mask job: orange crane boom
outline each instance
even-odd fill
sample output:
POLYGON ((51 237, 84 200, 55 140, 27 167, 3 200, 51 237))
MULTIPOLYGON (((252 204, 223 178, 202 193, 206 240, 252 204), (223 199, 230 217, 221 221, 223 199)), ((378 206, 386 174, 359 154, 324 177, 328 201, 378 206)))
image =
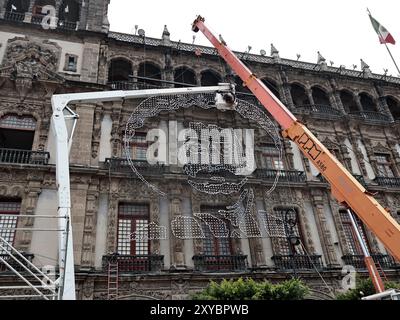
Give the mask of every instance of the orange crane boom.
POLYGON ((245 86, 257 97, 260 102, 281 126, 283 130, 282 135, 295 143, 304 154, 316 167, 331 185, 332 194, 342 205, 353 210, 357 215, 365 224, 380 240, 395 258, 400 261, 400 226, 395 220, 353 176, 344 167, 312 133, 301 123, 296 118, 264 84, 261 80, 256 77, 239 59, 227 46, 224 40, 216 38, 205 25, 203 17, 198 16, 192 26, 192 31, 197 32, 200 30, 218 51, 221 56, 242 80, 245 86))

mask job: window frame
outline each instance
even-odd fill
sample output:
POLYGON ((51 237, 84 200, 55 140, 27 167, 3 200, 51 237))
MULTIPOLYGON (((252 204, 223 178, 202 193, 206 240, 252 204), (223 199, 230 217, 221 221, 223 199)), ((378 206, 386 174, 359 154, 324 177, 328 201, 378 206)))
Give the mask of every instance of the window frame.
MULTIPOLYGON (((232 240, 230 237, 224 238, 218 238, 213 235, 210 229, 206 223, 202 219, 200 225, 204 233, 205 237, 202 242, 203 242, 202 247, 203 255, 208 256, 232 256, 234 251, 233 246, 232 240), (207 250, 211 248, 211 251, 207 250), (228 250, 224 252, 224 250, 228 250)), ((213 214, 221 210, 226 210, 226 206, 216 205, 200 205, 200 213, 206 213, 213 214)), ((231 225, 228 220, 218 217, 220 219, 224 221, 230 232, 231 232, 231 225)))
MULTIPOLYGON (((0 199, 0 226, 5 226, 11 228, 17 228, 19 221, 19 216, 21 211, 21 207, 22 201, 17 199, 0 199), (19 208, 12 210, 8 210, 3 207, 3 205, 8 203, 9 204, 17 204, 19 208), (9 217, 3 217, 6 215, 15 215, 16 217, 12 219, 8 216, 9 217)), ((4 230, 0 230, 0 235, 9 243, 14 246, 15 242, 16 234, 17 230, 6 230, 2 229, 4 230)), ((2 248, 0 250, 0 254, 4 253, 2 248)))
MULTIPOLYGON (((135 240, 135 238, 132 239, 132 234, 137 231, 137 227, 138 221, 147 221, 147 227, 150 223, 150 208, 149 204, 145 203, 123 203, 123 202, 118 205, 117 226, 117 245, 116 252, 121 255, 140 256, 150 255, 151 251, 151 240, 135 240), (121 233, 121 222, 123 220, 131 222, 130 223, 128 235, 129 239, 129 253, 125 252, 127 245, 120 247, 121 233), (121 207, 136 207, 146 207, 145 212, 138 212, 134 214, 125 213, 121 212, 121 207), (143 246, 148 248, 143 250, 143 253, 139 247, 139 253, 137 245, 141 241, 143 246)), ((127 240, 126 238, 127 234, 124 234, 122 240, 127 240)), ((147 234, 149 231, 148 226, 147 228, 147 234)))

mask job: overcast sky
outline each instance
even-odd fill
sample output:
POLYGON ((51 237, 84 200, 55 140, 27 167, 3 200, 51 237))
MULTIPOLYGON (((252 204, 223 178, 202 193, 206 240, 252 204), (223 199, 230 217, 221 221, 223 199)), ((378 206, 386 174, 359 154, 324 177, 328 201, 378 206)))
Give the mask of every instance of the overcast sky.
MULTIPOLYGON (((366 11, 367 6, 375 18, 388 29, 398 43, 389 46, 400 67, 400 0, 337 0, 333 1, 301 0, 201 0, 197 1, 181 0, 110 0, 109 17, 112 31, 127 33, 133 33, 136 25, 145 30, 146 36, 160 38, 165 24, 167 25, 173 41, 193 42, 193 33, 190 25, 199 13, 206 18, 206 23, 217 35, 221 34, 231 49, 245 52, 248 46, 252 46, 251 53, 259 53, 261 49, 266 50, 269 56, 271 42, 279 51, 282 58, 297 60, 296 54, 301 54, 300 61, 317 62, 317 50, 329 61, 333 61, 336 67, 343 65, 351 69, 354 63, 360 70, 360 58, 370 65, 372 72, 381 74, 386 67, 394 77, 398 74, 384 45, 379 44, 378 37, 371 24, 366 11)), ((199 32, 194 43, 210 46, 210 42, 199 32)))

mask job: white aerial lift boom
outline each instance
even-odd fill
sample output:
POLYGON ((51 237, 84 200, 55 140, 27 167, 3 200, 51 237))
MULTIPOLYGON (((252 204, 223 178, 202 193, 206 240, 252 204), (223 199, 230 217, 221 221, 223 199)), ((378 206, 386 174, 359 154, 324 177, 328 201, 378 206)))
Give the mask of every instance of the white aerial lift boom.
POLYGON ((220 86, 161 89, 118 91, 106 91, 53 95, 51 101, 53 110, 52 123, 56 140, 56 177, 58 193, 58 216, 63 217, 68 219, 59 218, 59 232, 58 236, 59 246, 59 262, 60 276, 58 280, 59 289, 58 296, 60 300, 76 300, 75 287, 75 279, 71 214, 70 178, 69 173, 69 152, 71 147, 73 134, 75 129, 78 116, 69 106, 81 103, 94 103, 116 101, 120 101, 131 99, 148 98, 154 96, 163 96, 183 94, 191 94, 216 93, 216 104, 217 108, 228 109, 234 101, 234 86, 227 84, 220 84, 220 86), (66 121, 72 119, 73 123, 71 132, 68 133, 66 121))

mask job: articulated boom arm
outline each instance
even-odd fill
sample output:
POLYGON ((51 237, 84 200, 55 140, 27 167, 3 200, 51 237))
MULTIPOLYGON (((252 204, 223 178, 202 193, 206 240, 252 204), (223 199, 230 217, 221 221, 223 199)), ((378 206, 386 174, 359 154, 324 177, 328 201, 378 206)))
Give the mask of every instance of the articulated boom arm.
POLYGON ((341 203, 347 207, 352 209, 367 226, 377 236, 396 259, 400 261, 400 226, 390 215, 366 190, 336 159, 310 131, 302 124, 295 117, 280 101, 236 56, 226 45, 223 40, 219 41, 204 24, 204 18, 199 17, 194 21, 192 29, 196 32, 201 31, 213 45, 228 64, 242 80, 244 84, 258 99, 266 109, 270 113, 283 129, 283 136, 288 138, 297 144, 299 148, 305 155, 316 167, 327 180, 331 186, 333 196, 341 203))

